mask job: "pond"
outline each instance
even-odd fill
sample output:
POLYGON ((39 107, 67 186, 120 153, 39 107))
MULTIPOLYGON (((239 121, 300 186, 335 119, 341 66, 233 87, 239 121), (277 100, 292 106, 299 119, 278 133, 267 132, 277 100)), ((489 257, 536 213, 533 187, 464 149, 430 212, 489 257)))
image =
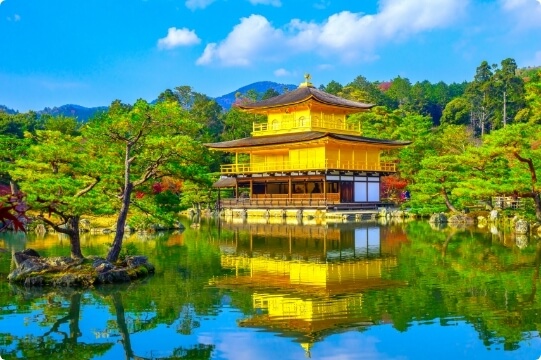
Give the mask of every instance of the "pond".
MULTIPOLYGON (((323 224, 216 222, 210 221, 182 232, 145 235, 135 234, 125 240, 124 253, 146 254, 157 269, 155 274, 141 282, 118 286, 105 286, 90 290, 22 288, 8 284, 6 278, 12 266, 11 252, 32 247, 45 256, 70 254, 68 240, 55 234, 41 237, 31 234, 0 234, 0 317, 0 358, 7 359, 339 359, 537 359, 541 357, 539 330, 541 323, 541 298, 536 291, 540 287, 541 243, 532 238, 515 236, 497 229, 457 228, 434 229, 426 222, 383 224, 373 223, 323 224)), ((105 255, 112 236, 85 236, 82 241, 84 255, 105 255)))

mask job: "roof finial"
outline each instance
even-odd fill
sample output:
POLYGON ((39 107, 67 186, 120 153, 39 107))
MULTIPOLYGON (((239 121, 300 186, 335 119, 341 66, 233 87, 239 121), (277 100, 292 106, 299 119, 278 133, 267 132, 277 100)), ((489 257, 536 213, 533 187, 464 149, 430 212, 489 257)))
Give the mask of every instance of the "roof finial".
POLYGON ((298 86, 301 87, 313 87, 313 85, 310 81, 311 79, 311 75, 308 73, 307 72, 304 76, 305 80, 306 81, 302 83, 298 86))

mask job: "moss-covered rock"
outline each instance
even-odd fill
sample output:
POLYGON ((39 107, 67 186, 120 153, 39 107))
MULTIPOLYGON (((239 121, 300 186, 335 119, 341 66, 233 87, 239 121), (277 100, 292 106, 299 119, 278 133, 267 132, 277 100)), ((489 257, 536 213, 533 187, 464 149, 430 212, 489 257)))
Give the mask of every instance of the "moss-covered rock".
POLYGON ((113 264, 102 258, 96 257, 90 257, 83 259, 73 259, 65 257, 46 258, 40 257, 37 252, 28 249, 23 252, 18 252, 14 254, 17 266, 7 277, 10 282, 22 284, 26 286, 78 287, 88 288, 98 284, 107 284, 124 283, 149 276, 155 269, 153 265, 149 263, 145 256, 130 256, 117 264, 113 264))

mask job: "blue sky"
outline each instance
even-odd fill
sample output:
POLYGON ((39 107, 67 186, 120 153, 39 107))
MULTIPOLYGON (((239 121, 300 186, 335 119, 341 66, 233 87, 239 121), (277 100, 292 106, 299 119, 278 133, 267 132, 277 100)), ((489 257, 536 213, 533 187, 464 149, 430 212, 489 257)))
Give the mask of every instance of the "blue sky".
POLYGON ((72 103, 90 107, 110 104, 115 98, 131 104, 138 98, 153 100, 165 89, 188 84, 196 91, 216 97, 253 82, 265 80, 298 85, 309 72, 316 86, 335 80, 345 85, 360 74, 371 81, 386 81, 398 76, 407 77, 413 82, 426 80, 452 82, 470 81, 482 60, 498 64, 505 58, 514 58, 520 67, 541 65, 541 0, 171 0, 0 0, 0 104, 23 112, 72 103))

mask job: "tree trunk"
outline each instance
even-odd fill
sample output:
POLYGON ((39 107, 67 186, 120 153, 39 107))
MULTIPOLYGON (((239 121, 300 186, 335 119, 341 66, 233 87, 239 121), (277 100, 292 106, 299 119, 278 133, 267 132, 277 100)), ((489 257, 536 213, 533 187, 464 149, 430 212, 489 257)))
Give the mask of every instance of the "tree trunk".
POLYGON ((62 226, 52 222, 48 219, 43 216, 37 216, 44 222, 53 227, 54 230, 60 233, 64 234, 68 236, 70 240, 70 246, 71 258, 76 259, 80 259, 84 258, 81 249, 80 242, 80 238, 79 225, 80 215, 68 216, 64 227, 60 227, 62 226))
POLYGON ((84 257, 82 254, 80 242, 79 222, 80 218, 79 216, 74 216, 69 218, 67 222, 67 226, 69 231, 68 235, 70 239, 71 251, 71 257, 75 259, 80 259, 84 257))
POLYGON ((15 182, 11 180, 10 181, 10 187, 11 193, 12 195, 16 195, 18 192, 17 186, 15 182))
POLYGON ((507 102, 506 91, 504 91, 503 94, 503 127, 505 127, 507 123, 507 102))
POLYGON ((122 338, 122 342, 124 350, 126 360, 130 360, 134 358, 133 350, 131 345, 130 334, 126 323, 125 316, 125 311, 123 306, 122 295, 118 292, 114 292, 112 295, 113 302, 116 314, 117 321, 117 325, 122 338))
POLYGON ((115 262, 118 260, 122 246, 123 239, 125 231, 125 227, 131 199, 131 194, 133 190, 133 184, 130 180, 131 168, 130 153, 131 155, 131 145, 127 143, 125 152, 124 171, 124 188, 122 198, 122 205, 118 216, 114 241, 107 256, 107 260, 110 262, 115 262))
POLYGON ((111 248, 107 256, 107 260, 111 262, 115 262, 118 260, 122 246, 124 234, 125 234, 125 227, 131 198, 131 194, 133 189, 133 185, 130 181, 126 187, 124 191, 124 195, 122 200, 122 204, 117 221, 115 237, 111 248))
POLYGON ((535 206, 536 219, 539 221, 541 221, 541 194, 538 192, 534 192, 533 194, 533 198, 535 206))
POLYGON ((442 186, 441 193, 444 199, 445 203, 447 207, 450 211, 457 212, 457 210, 452 204, 449 199, 445 188, 443 187, 442 186))

